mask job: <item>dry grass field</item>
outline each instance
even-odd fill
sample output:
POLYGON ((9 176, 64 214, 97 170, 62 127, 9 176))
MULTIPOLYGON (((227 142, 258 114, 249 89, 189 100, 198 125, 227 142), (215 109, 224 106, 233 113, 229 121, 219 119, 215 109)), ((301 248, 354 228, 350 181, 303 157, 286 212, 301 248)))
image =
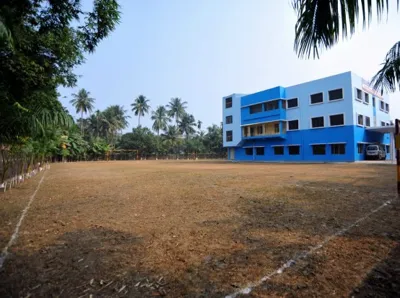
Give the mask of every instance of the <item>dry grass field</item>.
POLYGON ((391 297, 400 292, 400 205, 395 196, 395 167, 390 165, 344 164, 242 164, 221 162, 169 161, 120 161, 58 164, 16 188, 0 195, 0 239, 1 249, 7 244, 24 209, 43 175, 44 179, 22 224, 18 238, 0 272, 0 297, 223 297, 259 280, 292 259, 322 243, 322 247, 296 263, 281 274, 277 274, 254 288, 246 297, 391 297), (342 234, 329 238, 389 200, 393 201, 342 234))

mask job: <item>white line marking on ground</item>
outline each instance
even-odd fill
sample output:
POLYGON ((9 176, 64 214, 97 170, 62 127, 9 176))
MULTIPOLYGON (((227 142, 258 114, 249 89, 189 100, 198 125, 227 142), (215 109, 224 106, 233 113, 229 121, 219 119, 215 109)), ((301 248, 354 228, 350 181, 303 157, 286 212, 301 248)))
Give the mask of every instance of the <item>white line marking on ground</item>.
POLYGON ((19 230, 22 223, 39 189, 42 182, 43 182, 45 175, 45 173, 44 173, 36 188, 36 189, 30 198, 28 203, 27 205, 22 212, 22 213, 13 233, 9 241, 2 251, 0 257, 0 269, 2 268, 5 261, 8 255, 8 250, 15 242, 18 236, 19 230))
POLYGON ((308 251, 301 254, 294 258, 289 260, 279 268, 267 275, 263 277, 259 280, 253 283, 249 284, 245 287, 229 295, 225 296, 225 298, 234 298, 242 294, 242 295, 249 294, 254 288, 259 286, 276 275, 281 274, 288 268, 289 268, 296 264, 296 262, 307 257, 313 253, 317 250, 322 248, 329 242, 335 238, 345 233, 355 226, 383 208, 388 205, 392 202, 392 200, 388 200, 377 208, 357 220, 352 224, 343 229, 328 237, 323 241, 319 244, 313 247, 308 251))

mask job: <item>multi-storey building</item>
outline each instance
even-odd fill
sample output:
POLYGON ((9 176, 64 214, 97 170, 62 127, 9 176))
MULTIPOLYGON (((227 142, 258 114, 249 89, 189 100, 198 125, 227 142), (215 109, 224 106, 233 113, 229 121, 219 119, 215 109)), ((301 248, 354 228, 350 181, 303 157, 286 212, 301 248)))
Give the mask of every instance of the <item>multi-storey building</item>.
POLYGON ((252 94, 233 94, 223 98, 223 144, 228 150, 228 159, 233 160, 254 161, 344 161, 351 162, 365 159, 365 145, 375 143, 386 145, 387 158, 391 157, 392 147, 390 134, 379 128, 390 125, 389 105, 388 98, 369 87, 369 83, 350 71, 336 75, 288 87, 276 87, 252 94))

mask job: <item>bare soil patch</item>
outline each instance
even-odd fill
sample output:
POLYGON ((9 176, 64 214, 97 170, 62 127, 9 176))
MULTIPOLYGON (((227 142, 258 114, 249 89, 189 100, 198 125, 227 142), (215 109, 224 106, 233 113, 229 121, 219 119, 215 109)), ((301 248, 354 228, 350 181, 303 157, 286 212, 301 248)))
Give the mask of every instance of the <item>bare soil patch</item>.
MULTIPOLYGON (((48 171, 35 200, 21 228, 17 243, 10 250, 11 254, 0 273, 0 297, 7 297, 127 297, 223 297, 275 270, 285 262, 320 242, 395 196, 395 167, 390 165, 344 164, 236 164, 221 162, 157 161, 120 161, 56 164, 48 171)), ((345 234, 333 240, 315 254, 254 290, 250 297, 332 297, 336 296, 389 297, 399 290, 399 276, 400 204, 396 198, 392 203, 345 234)), ((18 188, 0 195, 0 244, 4 247, 12 233, 19 216, 40 179, 39 175, 18 188)))

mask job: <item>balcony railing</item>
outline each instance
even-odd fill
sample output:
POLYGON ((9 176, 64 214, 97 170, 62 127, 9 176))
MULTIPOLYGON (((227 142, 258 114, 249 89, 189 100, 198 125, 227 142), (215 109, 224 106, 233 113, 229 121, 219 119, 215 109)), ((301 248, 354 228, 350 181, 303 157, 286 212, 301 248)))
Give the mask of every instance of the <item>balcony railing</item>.
POLYGON ((266 137, 277 137, 282 136, 287 133, 286 132, 286 126, 284 122, 282 121, 273 121, 275 122, 263 123, 252 125, 244 126, 242 129, 242 134, 244 138, 248 138, 259 137, 259 138, 266 137))

